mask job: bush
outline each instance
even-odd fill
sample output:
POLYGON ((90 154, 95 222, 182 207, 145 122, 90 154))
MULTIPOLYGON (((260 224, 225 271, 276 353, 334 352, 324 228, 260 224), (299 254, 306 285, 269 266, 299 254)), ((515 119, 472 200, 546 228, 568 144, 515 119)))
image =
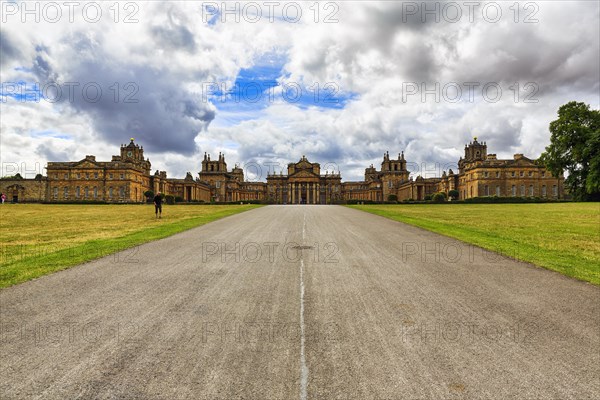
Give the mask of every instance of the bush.
POLYGON ((166 195, 165 197, 164 195, 165 202, 170 205, 173 205, 175 202, 175 197, 172 195, 166 195))
POLYGON ((393 194, 389 194, 391 195, 388 195, 387 201, 394 202, 396 202, 398 199, 397 195, 393 194))
POLYGON ((424 198, 425 201, 431 201, 432 199, 432 195, 426 195, 424 198))
POLYGON ((174 200, 176 201, 174 202, 182 202, 184 201, 183 197, 179 196, 175 196, 174 200))
POLYGON ((445 193, 441 193, 441 192, 433 195, 432 200, 433 202, 438 203, 442 203, 446 201, 446 197, 445 193))
POLYGON ((449 198, 452 198, 450 199, 455 200, 459 198, 459 191, 457 190, 450 190, 448 194, 449 198))

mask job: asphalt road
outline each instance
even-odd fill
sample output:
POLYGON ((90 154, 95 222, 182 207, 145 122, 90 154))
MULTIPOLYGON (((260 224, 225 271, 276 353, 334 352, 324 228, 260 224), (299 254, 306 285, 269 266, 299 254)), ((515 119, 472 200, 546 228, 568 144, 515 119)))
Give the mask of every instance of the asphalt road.
POLYGON ((226 218, 171 237, 1 291, 0 398, 87 399, 414 399, 600 399, 600 288, 413 227, 348 208, 332 206, 269 206, 226 218))

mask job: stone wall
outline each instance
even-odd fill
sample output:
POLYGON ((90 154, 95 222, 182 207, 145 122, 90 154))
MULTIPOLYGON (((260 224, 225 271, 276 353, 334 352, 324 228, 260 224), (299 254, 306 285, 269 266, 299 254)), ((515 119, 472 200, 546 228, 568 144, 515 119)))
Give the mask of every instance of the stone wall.
POLYGON ((6 194, 6 202, 42 202, 46 200, 47 180, 44 176, 43 178, 31 179, 0 179, 0 192, 6 194))

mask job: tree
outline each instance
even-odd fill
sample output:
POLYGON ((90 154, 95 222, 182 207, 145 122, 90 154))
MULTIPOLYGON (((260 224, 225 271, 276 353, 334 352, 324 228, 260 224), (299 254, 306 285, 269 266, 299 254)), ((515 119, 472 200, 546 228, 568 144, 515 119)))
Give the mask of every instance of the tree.
POLYGON ((387 200, 391 202, 395 201, 399 200, 398 199, 397 195, 393 194, 389 194, 387 200))
POLYGON ((541 155, 540 160, 554 176, 558 176, 565 171, 569 174, 564 183, 575 200, 600 200, 600 111, 591 109, 587 104, 573 101, 561 106, 558 111, 558 119, 550 123, 551 141, 550 145, 546 147, 546 151, 541 155))
POLYGON ((455 200, 459 198, 459 191, 453 189, 448 192, 448 196, 453 200, 455 200))

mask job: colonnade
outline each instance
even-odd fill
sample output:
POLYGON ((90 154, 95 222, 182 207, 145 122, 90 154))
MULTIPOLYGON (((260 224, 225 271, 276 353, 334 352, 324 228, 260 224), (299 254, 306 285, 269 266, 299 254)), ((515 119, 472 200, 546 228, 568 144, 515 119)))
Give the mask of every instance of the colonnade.
POLYGON ((320 184, 315 182, 311 182, 303 183, 294 182, 292 183, 288 183, 288 204, 300 204, 304 201, 305 204, 320 204, 320 184))

